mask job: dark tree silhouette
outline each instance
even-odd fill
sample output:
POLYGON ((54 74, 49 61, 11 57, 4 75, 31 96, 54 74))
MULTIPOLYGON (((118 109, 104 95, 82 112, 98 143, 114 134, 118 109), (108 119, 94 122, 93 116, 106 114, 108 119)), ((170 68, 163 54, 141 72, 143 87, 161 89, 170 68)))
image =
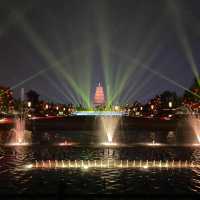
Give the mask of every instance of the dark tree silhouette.
POLYGON ((32 90, 28 91, 26 94, 27 100, 31 102, 32 103, 32 107, 34 107, 38 104, 39 100, 39 96, 40 96, 36 91, 32 90))
POLYGON ((180 100, 176 93, 177 92, 165 91, 160 95, 161 101, 161 107, 164 108, 168 108, 169 104, 169 102, 172 102, 174 108, 175 107, 180 105, 180 100))
POLYGON ((192 85, 189 89, 191 92, 187 91, 185 91, 184 96, 184 100, 188 101, 197 102, 199 103, 200 101, 200 89, 199 80, 197 80, 195 79, 193 84, 192 85))

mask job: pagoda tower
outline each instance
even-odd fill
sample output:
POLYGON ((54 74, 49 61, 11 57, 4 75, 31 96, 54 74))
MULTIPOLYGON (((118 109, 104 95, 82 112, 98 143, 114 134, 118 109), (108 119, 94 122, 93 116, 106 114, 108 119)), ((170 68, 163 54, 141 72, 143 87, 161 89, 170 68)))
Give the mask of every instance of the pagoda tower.
POLYGON ((97 106, 105 104, 105 99, 103 87, 101 86, 100 81, 98 85, 96 88, 94 99, 94 101, 93 102, 95 106, 97 106))

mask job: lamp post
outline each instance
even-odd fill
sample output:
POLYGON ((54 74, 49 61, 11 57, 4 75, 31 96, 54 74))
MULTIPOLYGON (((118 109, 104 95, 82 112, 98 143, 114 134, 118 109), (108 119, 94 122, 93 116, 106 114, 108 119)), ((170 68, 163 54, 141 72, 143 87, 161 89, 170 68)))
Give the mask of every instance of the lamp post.
POLYGON ((115 105, 117 106, 114 107, 115 111, 119 111, 119 106, 115 105))
POLYGON ((28 101, 27 105, 29 109, 31 106, 31 101, 28 101))
POLYGON ((171 101, 170 100, 168 104, 169 108, 172 108, 173 105, 171 101))

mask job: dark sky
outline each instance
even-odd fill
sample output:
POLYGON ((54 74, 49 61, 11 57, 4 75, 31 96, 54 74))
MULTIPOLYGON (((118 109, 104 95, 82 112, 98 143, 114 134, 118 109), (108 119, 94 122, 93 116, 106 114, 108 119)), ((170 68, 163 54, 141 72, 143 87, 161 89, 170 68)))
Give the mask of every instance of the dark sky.
POLYGON ((80 95, 93 96, 96 84, 100 81, 105 89, 109 87, 113 94, 119 93, 115 99, 116 102, 139 100, 144 102, 165 90, 175 91, 180 95, 184 93, 184 88, 188 88, 198 74, 200 59, 200 27, 199 23, 200 17, 199 10, 200 2, 196 0, 192 1, 148 0, 129 1, 123 0, 59 0, 55 1, 47 0, 31 0, 14 1, 1 1, 0 6, 0 85, 9 86, 13 88, 15 96, 19 96, 20 88, 24 87, 26 91, 33 88, 44 98, 54 101, 66 103, 71 101, 76 102, 80 101, 80 95))

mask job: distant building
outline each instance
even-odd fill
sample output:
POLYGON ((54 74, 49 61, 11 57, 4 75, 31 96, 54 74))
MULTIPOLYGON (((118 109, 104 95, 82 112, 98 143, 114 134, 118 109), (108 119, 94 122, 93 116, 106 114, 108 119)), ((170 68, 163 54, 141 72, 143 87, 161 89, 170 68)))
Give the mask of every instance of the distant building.
POLYGON ((100 83, 99 83, 97 87, 96 88, 96 89, 93 102, 95 106, 100 106, 104 104, 105 104, 105 99, 104 90, 100 83))
POLYGON ((3 112, 8 113, 13 111, 14 110, 14 106, 13 93, 11 89, 7 87, 0 86, 0 112, 3 112))

